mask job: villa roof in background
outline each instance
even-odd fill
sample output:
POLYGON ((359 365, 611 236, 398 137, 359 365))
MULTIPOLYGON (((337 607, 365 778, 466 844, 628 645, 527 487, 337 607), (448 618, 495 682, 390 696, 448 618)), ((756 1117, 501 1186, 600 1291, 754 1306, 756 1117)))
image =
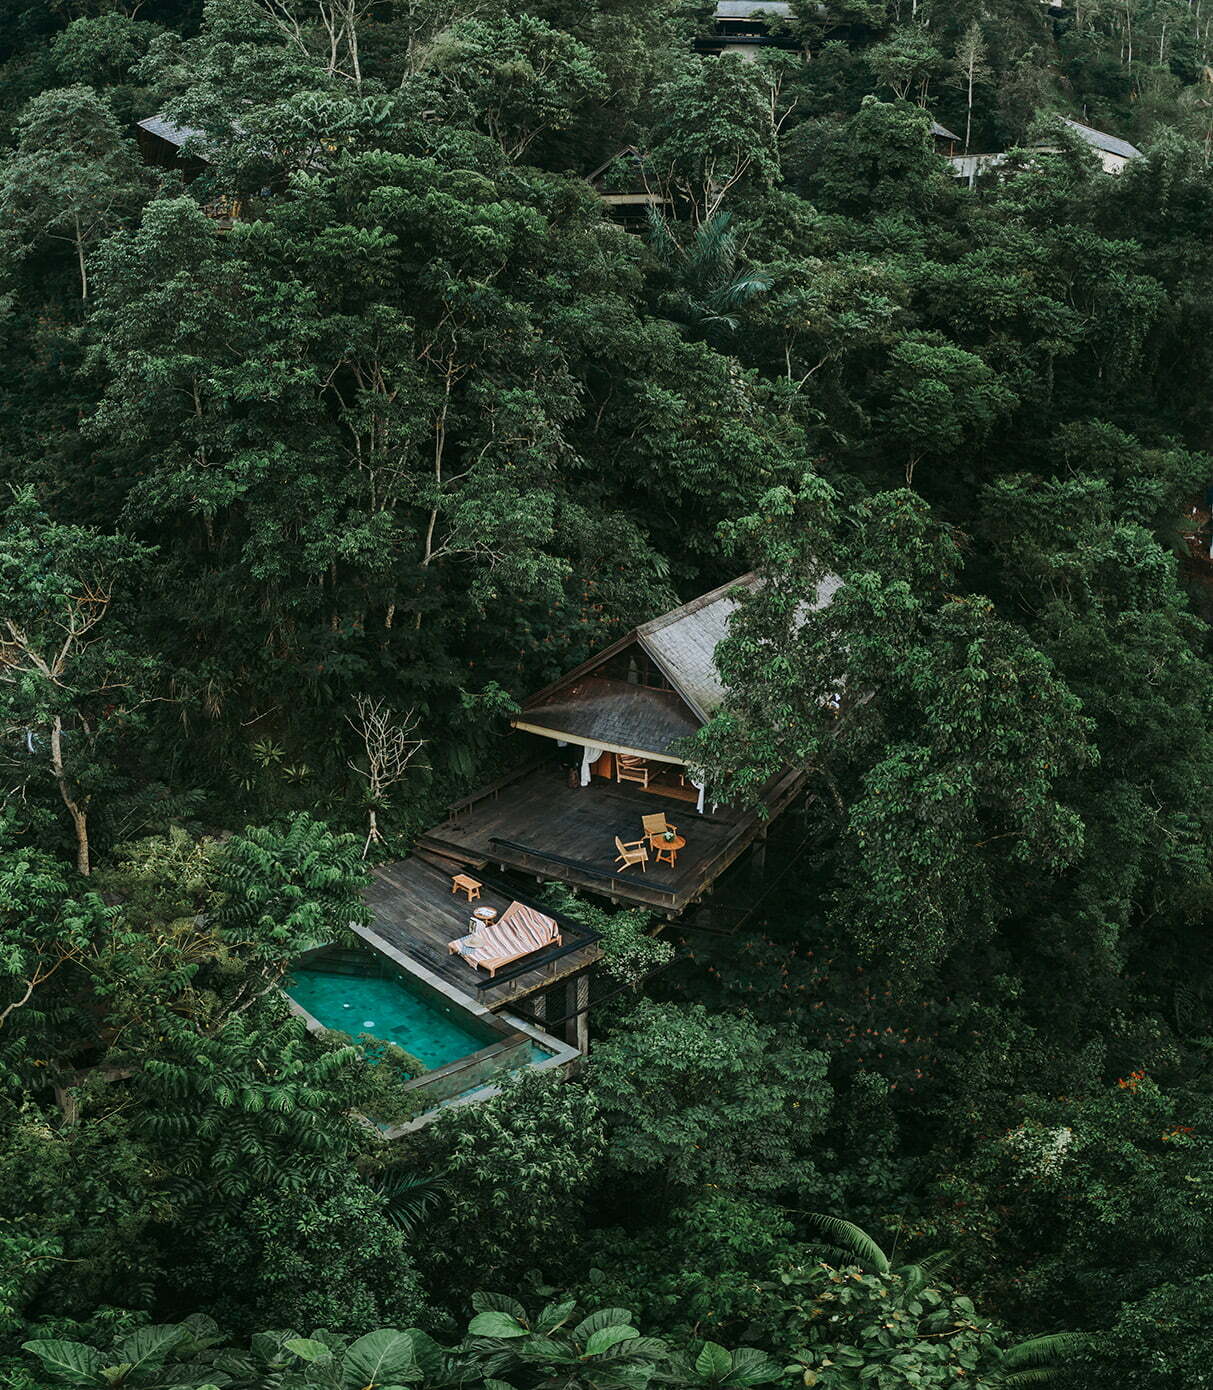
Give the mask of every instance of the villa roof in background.
POLYGON ((1141 157, 1142 152, 1129 142, 1068 118, 1062 116, 1063 123, 1078 134, 1085 142, 1103 151, 1127 159, 1141 157))
POLYGON ((781 17, 791 17, 791 5, 788 0, 718 0, 715 13, 716 20, 746 19, 761 12, 781 17))
POLYGON ((204 132, 194 128, 178 126, 161 115, 156 115, 136 122, 137 127, 173 145, 180 150, 188 140, 204 137, 204 132))

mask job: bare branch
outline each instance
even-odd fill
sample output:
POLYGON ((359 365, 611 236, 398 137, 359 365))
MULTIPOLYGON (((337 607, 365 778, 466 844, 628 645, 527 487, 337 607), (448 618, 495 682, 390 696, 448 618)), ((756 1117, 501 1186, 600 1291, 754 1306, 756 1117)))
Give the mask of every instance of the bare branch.
POLYGON ((415 757, 425 745, 425 740, 413 737, 419 722, 414 710, 410 710, 399 716, 384 701, 361 695, 355 699, 356 714, 347 716, 347 721, 362 740, 366 767, 352 760, 349 765, 353 771, 368 782, 369 830, 363 853, 365 858, 372 844, 384 840, 377 823, 377 812, 385 805, 388 792, 404 778, 415 757))

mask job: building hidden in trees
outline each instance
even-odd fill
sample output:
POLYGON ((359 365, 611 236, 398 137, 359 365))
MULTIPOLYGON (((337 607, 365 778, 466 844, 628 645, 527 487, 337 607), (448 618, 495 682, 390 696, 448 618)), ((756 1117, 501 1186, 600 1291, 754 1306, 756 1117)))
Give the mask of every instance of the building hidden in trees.
MULTIPOLYGON (((700 899, 804 787, 805 772, 791 768, 769 780, 756 807, 737 808, 714 804, 710 789, 697 784, 682 752, 683 742, 710 720, 725 698, 714 655, 743 591, 758 583, 750 574, 641 625, 556 682, 531 696, 511 723, 520 736, 518 766, 503 779, 452 806, 447 820, 421 836, 417 848, 457 866, 523 871, 542 880, 560 880, 608 898, 676 915, 700 899), (663 815, 675 832, 673 838, 653 829, 663 815)), ((829 603, 840 582, 832 577, 821 584, 815 606, 829 603)))
POLYGON ((714 13, 712 34, 695 42, 699 52, 719 55, 732 54, 745 61, 754 61, 763 47, 795 47, 795 43, 779 31, 792 16, 792 7, 788 0, 718 0, 714 13))

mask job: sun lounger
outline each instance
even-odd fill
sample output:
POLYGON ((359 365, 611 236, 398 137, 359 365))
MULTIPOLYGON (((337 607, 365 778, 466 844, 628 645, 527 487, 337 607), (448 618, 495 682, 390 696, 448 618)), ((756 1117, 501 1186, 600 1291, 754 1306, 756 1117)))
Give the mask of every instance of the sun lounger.
POLYGON ((480 927, 474 932, 449 943, 448 953, 458 954, 469 963, 488 972, 491 978, 502 967, 551 945, 563 944, 558 923, 553 919, 515 900, 494 924, 480 927))

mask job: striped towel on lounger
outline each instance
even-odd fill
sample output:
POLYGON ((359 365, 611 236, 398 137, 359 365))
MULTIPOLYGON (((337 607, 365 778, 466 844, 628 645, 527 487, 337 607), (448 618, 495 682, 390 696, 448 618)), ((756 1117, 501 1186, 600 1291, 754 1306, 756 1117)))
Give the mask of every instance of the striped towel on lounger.
POLYGON ((560 940, 559 926, 555 920, 515 900, 494 924, 479 927, 476 932, 453 943, 453 947, 469 962, 486 966, 532 953, 560 940))

